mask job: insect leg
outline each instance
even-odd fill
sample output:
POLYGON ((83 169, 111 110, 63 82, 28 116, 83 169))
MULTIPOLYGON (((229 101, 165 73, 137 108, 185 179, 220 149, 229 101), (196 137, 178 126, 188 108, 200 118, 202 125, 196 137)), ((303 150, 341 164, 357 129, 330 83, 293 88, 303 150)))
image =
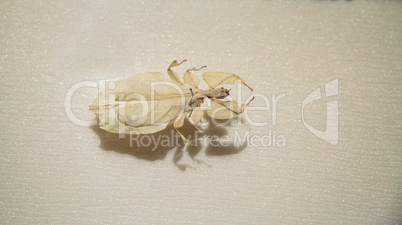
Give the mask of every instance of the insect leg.
POLYGON ((195 109, 191 110, 189 114, 188 113, 188 117, 189 117, 192 124, 200 131, 201 131, 195 124, 201 120, 204 115, 204 113, 200 107, 196 107, 195 109))
POLYGON ((179 63, 178 64, 177 60, 173 61, 170 65, 167 70, 167 72, 170 78, 178 84, 183 85, 183 84, 179 78, 178 74, 170 68, 175 67, 181 65, 182 63, 186 61, 186 59, 184 60, 179 63))
POLYGON ((248 103, 240 105, 242 106, 238 108, 238 103, 235 101, 222 101, 215 99, 212 100, 211 104, 208 108, 207 110, 207 114, 211 117, 217 119, 230 119, 236 117, 242 113, 254 99, 254 96, 248 103))
POLYGON ((246 83, 244 79, 237 75, 232 73, 222 72, 205 72, 202 76, 203 78, 207 83, 209 87, 213 89, 219 85, 224 84, 234 84, 236 80, 237 81, 249 88, 252 92, 254 90, 249 86, 246 83))
POLYGON ((192 146, 193 144, 177 129, 183 126, 186 115, 187 114, 183 113, 179 115, 176 119, 173 125, 175 129, 182 138, 185 141, 191 144, 192 146))
POLYGON ((198 69, 194 67, 192 69, 188 69, 185 73, 183 79, 184 79, 184 83, 188 85, 193 87, 198 88, 199 82, 200 82, 199 78, 195 76, 192 72, 193 71, 198 71, 206 67, 207 66, 203 66, 199 68, 198 69))
POLYGON ((196 123, 200 121, 204 115, 204 113, 201 108, 197 107, 198 108, 193 109, 188 115, 189 120, 194 127, 200 132, 207 136, 204 131, 199 128, 196 124, 196 123))

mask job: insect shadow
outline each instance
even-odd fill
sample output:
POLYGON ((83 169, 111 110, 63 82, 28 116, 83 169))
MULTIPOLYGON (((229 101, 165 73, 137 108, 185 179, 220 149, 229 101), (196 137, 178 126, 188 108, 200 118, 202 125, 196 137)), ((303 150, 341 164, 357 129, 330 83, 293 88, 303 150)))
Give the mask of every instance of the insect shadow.
MULTIPOLYGON (((122 154, 128 154, 140 159, 149 161, 153 161, 165 159, 169 151, 174 150, 173 162, 180 170, 184 171, 190 166, 179 161, 183 156, 183 152, 187 151, 188 156, 197 163, 203 163, 208 164, 196 158, 197 154, 204 149, 207 156, 224 156, 238 153, 245 149, 246 143, 237 147, 233 142, 223 146, 216 143, 212 144, 209 140, 210 137, 220 138, 228 134, 226 126, 215 126, 210 117, 206 116, 202 118, 208 122, 208 127, 203 127, 204 135, 198 134, 199 139, 195 139, 197 130, 190 122, 186 121, 180 130, 185 133, 188 139, 193 141, 193 145, 186 143, 176 132, 172 124, 162 131, 152 134, 144 134, 133 137, 126 134, 124 138, 120 138, 118 134, 106 132, 96 125, 89 127, 100 137, 100 146, 103 150, 116 152, 122 154)), ((220 120, 223 124, 225 121, 220 120)))

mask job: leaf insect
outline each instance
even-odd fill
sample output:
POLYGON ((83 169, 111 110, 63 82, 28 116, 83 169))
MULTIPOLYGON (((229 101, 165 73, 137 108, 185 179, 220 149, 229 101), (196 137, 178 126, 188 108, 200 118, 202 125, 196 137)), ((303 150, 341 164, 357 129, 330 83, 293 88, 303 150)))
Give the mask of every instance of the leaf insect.
POLYGON ((205 67, 188 69, 184 74, 184 83, 180 80, 178 74, 171 68, 181 65, 185 60, 179 63, 175 60, 170 65, 167 70, 170 79, 165 78, 162 73, 156 72, 150 72, 132 76, 127 79, 119 80, 115 82, 111 81, 99 86, 99 94, 95 100, 90 106, 90 110, 94 112, 98 119, 100 128, 112 133, 139 134, 151 134, 165 129, 169 123, 173 121, 173 126, 183 139, 188 142, 187 138, 177 129, 183 126, 186 117, 198 130, 202 131, 195 124, 200 121, 204 114, 200 107, 205 98, 211 99, 211 103, 206 111, 209 116, 216 119, 228 119, 236 117, 242 113, 254 98, 247 103, 239 106, 236 101, 223 101, 229 94, 230 90, 218 86, 224 84, 233 84, 237 81, 244 85, 253 91, 242 78, 232 73, 222 72, 204 72, 202 76, 204 80, 209 86, 209 90, 202 90, 198 88, 200 79, 191 72, 200 70, 205 67))

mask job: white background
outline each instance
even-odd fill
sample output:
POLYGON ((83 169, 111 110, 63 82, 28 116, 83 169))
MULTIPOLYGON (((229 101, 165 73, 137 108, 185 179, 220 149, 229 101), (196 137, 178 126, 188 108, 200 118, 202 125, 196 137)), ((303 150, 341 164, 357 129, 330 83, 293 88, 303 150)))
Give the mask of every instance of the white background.
MULTIPOLYGON (((1 76, 0 217, 0 223, 57 223, 92 224, 106 223, 205 224, 223 223, 358 224, 395 224, 402 221, 402 115, 402 65, 402 3, 396 1, 193 1, 0 1, 0 72, 1 76), (175 149, 160 149, 154 152, 144 149, 134 152, 125 140, 121 140, 94 127, 79 126, 70 121, 65 112, 64 102, 67 91, 78 82, 125 78, 134 74, 152 71, 165 73, 170 62, 187 58, 188 62, 176 70, 181 74, 189 67, 207 65, 206 71, 219 70, 239 74, 255 89, 254 93, 268 96, 286 94, 277 104, 277 124, 273 126, 272 111, 249 111, 248 115, 255 121, 268 122, 265 126, 236 125, 208 130, 216 135, 250 131, 250 135, 267 135, 270 130, 286 138, 286 147, 202 148, 194 158, 205 163, 182 159, 196 168, 183 170, 174 164, 175 149), (339 100, 339 144, 332 145, 320 139, 307 130, 301 120, 301 105, 306 96, 332 79, 339 79, 339 95, 330 100, 339 100)), ((72 104, 74 115, 82 120, 95 120, 87 106, 96 98, 96 88, 81 88, 73 95, 72 104)), ((325 100, 306 105, 306 123, 325 131, 325 100)), ((257 98, 252 106, 264 106, 262 99, 257 98)), ((252 94, 243 88, 244 98, 252 94)))

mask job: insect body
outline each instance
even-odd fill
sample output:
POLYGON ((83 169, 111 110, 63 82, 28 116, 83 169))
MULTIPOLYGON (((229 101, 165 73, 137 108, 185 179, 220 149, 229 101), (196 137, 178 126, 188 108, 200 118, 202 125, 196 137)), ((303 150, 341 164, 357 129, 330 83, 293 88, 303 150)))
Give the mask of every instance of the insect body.
POLYGON ((99 86, 100 94, 90 106, 90 110, 92 110, 99 119, 99 125, 101 129, 114 133, 139 134, 146 134, 155 133, 164 129, 172 120, 174 127, 184 140, 187 140, 178 129, 183 126, 184 121, 187 116, 194 125, 200 121, 204 114, 200 107, 206 97, 211 100, 211 105, 207 108, 207 113, 210 117, 218 119, 228 119, 236 117, 244 111, 253 99, 246 104, 242 104, 239 108, 237 101, 223 101, 229 94, 230 90, 218 86, 222 84, 234 84, 236 80, 251 89, 242 78, 232 73, 220 72, 206 72, 201 75, 209 86, 209 90, 202 90, 198 88, 200 80, 191 71, 197 71, 205 67, 205 66, 198 69, 194 68, 187 70, 184 75, 184 85, 176 72, 170 68, 181 65, 185 60, 181 62, 173 61, 167 71, 170 79, 165 78, 161 73, 155 72, 147 73, 136 75, 127 79, 114 82, 108 82, 103 86, 99 86))

